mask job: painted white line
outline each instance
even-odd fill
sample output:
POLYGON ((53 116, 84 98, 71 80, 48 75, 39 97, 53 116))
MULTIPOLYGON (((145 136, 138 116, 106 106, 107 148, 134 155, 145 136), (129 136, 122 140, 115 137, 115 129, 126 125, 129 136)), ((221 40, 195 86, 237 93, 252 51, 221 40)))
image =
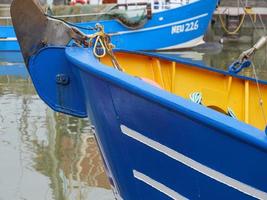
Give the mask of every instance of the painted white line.
POLYGON ((179 24, 188 22, 189 21, 195 20, 206 16, 209 14, 207 13, 205 13, 194 17, 183 20, 178 21, 162 25, 150 27, 148 28, 139 29, 135 30, 124 31, 113 33, 108 34, 111 36, 124 34, 131 33, 141 32, 153 30, 167 27, 179 24))
POLYGON ((241 192, 258 199, 267 199, 267 193, 251 186, 239 181, 232 178, 224 174, 206 166, 172 149, 137 132, 129 128, 124 125, 121 125, 121 131, 126 135, 150 147, 155 150, 156 150, 177 161, 209 177, 217 181, 235 189, 241 192))
POLYGON ((135 170, 133 170, 134 177, 139 180, 147 184, 161 192, 173 199, 176 200, 187 200, 187 198, 181 195, 175 191, 169 188, 161 183, 158 182, 149 177, 142 173, 135 170))
POLYGON ((0 36, 0 41, 5 41, 3 42, 8 41, 17 41, 17 38, 16 37, 12 37, 2 38, 0 36))
POLYGON ((187 42, 171 46, 163 48, 157 49, 158 50, 168 50, 182 48, 187 48, 200 45, 201 44, 205 43, 203 39, 204 36, 200 36, 200 37, 194 39, 187 42))

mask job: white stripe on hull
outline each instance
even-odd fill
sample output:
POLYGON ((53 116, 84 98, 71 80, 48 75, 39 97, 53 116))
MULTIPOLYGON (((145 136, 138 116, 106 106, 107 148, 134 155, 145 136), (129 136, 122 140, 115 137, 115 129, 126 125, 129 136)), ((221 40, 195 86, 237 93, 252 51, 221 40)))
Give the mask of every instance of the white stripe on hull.
POLYGON ((217 181, 237 190, 243 193, 258 199, 267 199, 267 193, 251 186, 239 181, 232 178, 224 174, 206 166, 172 149, 137 132, 123 125, 120 126, 122 133, 136 140, 169 157, 185 165, 186 166, 191 168, 217 181))
POLYGON ((6 42, 13 41, 17 41, 17 38, 16 37, 12 37, 2 38, 0 36, 0 43, 1 41, 6 42))
POLYGON ((170 23, 157 26, 156 26, 145 28, 135 30, 123 31, 117 32, 115 33, 111 33, 109 34, 110 36, 119 35, 131 33, 143 32, 148 31, 154 30, 176 25, 183 23, 184 23, 198 19, 204 17, 208 16, 208 13, 205 13, 194 17, 183 20, 178 21, 170 23))
POLYGON ((161 192, 173 199, 176 200, 187 200, 187 198, 181 195, 175 191, 169 188, 161 183, 160 183, 144 174, 135 170, 133 170, 134 177, 139 180, 147 184, 161 192))

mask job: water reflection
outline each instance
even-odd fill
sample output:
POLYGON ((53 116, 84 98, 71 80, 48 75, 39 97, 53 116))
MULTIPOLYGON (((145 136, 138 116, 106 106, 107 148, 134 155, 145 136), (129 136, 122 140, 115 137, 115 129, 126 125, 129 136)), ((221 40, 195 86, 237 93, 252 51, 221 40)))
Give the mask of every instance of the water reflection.
MULTIPOLYGON (((223 46, 223 49, 221 53, 217 54, 205 54, 205 55, 203 59, 206 64, 213 67, 225 70, 228 70, 228 66, 234 61, 236 61, 240 54, 245 50, 250 48, 254 45, 253 44, 247 43, 242 44, 235 42, 231 42, 233 43, 228 43, 223 46)), ((266 58, 267 52, 267 48, 265 44, 265 47, 260 50, 259 49, 253 57, 252 60, 256 68, 256 74, 258 78, 263 80, 267 80, 267 62, 266 58)), ((242 75, 255 78, 255 74, 253 72, 253 68, 251 67, 244 70, 240 73, 238 74, 242 75)))
POLYGON ((50 199, 54 199, 58 200, 65 199, 114 199, 108 183, 96 143, 88 120, 77 119, 53 112, 42 102, 36 94, 30 80, 13 76, 0 76, 0 164, 0 199, 50 199))
POLYGON ((23 63, 23 57, 21 53, 20 52, 12 51, 8 52, 0 51, 0 64, 2 65, 4 63, 12 63, 10 64, 19 63, 23 63))

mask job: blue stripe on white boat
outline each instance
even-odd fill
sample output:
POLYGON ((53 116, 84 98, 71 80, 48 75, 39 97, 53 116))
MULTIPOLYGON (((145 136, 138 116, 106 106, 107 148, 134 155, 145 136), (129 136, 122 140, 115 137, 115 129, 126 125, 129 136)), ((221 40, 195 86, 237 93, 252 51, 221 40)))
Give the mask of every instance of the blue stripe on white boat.
POLYGON ((208 16, 208 13, 205 13, 194 17, 183 20, 178 21, 162 25, 150 27, 148 28, 138 29, 136 30, 122 31, 114 33, 109 33, 110 36, 125 34, 131 33, 142 32, 154 30, 163 28, 184 23, 198 19, 204 17, 208 16))
POLYGON ((144 174, 135 170, 133 170, 134 177, 139 180, 145 183, 161 192, 173 199, 176 200, 187 200, 187 198, 181 195, 175 191, 164 185, 163 184, 156 181, 144 174))
POLYGON ((123 125, 120 126, 122 133, 152 148, 183 164, 217 181, 235 189, 241 192, 258 199, 267 199, 267 193, 251 186, 234 179, 222 173, 208 167, 172 149, 137 132, 123 125))

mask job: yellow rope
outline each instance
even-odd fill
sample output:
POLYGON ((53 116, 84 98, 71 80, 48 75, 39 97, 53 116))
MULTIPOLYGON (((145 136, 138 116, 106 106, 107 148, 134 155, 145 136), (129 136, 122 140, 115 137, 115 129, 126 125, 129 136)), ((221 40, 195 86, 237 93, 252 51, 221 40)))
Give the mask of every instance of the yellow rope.
POLYGON ((219 17, 222 27, 227 34, 232 35, 236 34, 241 28, 244 22, 246 14, 247 15, 251 15, 249 16, 253 15, 254 17, 254 24, 256 21, 256 14, 252 12, 252 9, 250 8, 244 8, 244 14, 242 16, 240 23, 237 28, 233 31, 231 31, 227 29, 225 24, 222 18, 222 14, 219 14, 219 17))
POLYGON ((247 14, 251 16, 253 16, 253 23, 256 23, 257 19, 257 14, 253 12, 252 8, 245 8, 244 10, 246 13, 247 14))
POLYGON ((93 46, 93 54, 98 58, 102 58, 108 55, 110 56, 113 66, 117 69, 121 71, 124 71, 122 67, 121 68, 113 52, 114 45, 110 43, 110 39, 108 35, 104 32, 104 27, 101 25, 97 25, 97 28, 99 31, 93 34, 88 36, 89 38, 89 46, 93 46), (102 53, 98 53, 96 49, 100 48, 104 51, 102 53))
POLYGON ((241 21, 237 28, 233 31, 231 31, 227 29, 225 24, 222 18, 222 16, 220 13, 219 17, 222 27, 227 34, 232 35, 236 34, 241 28, 244 22, 244 21, 246 14, 244 13, 241 19, 241 21))

